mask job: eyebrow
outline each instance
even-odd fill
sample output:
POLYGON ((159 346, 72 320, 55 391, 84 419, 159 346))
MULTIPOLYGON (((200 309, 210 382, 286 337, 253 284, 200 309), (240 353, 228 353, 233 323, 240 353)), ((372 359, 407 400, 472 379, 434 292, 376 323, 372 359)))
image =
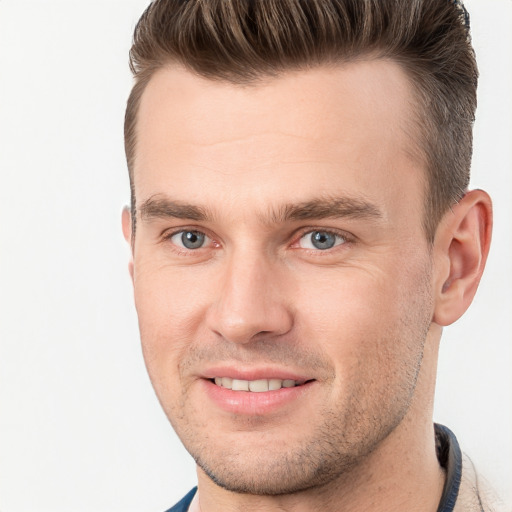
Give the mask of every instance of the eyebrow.
POLYGON ((182 202, 183 201, 172 200, 166 197, 158 197, 152 196, 143 203, 140 208, 140 213, 142 221, 148 221, 154 219, 165 219, 170 218, 194 220, 195 221, 205 221, 210 219, 214 216, 206 208, 182 202))
MULTIPOLYGON (((275 209, 271 208, 267 215, 261 215, 261 220, 266 224, 277 224, 292 221, 301 221, 305 220, 346 218, 357 219, 380 219, 384 217, 378 207, 364 200, 350 197, 343 197, 327 198, 323 197, 302 202, 285 204, 275 209)), ((160 196, 152 196, 143 203, 140 208, 140 213, 142 221, 149 221, 155 219, 167 219, 171 218, 198 221, 210 221, 214 219, 213 212, 207 208, 160 196)))
POLYGON ((276 211, 272 211, 270 217, 272 223, 279 223, 289 221, 300 221, 302 220, 348 218, 357 219, 379 219, 383 217, 381 211, 374 205, 364 200, 347 197, 336 197, 334 198, 320 198, 294 204, 286 204, 282 206, 276 211))

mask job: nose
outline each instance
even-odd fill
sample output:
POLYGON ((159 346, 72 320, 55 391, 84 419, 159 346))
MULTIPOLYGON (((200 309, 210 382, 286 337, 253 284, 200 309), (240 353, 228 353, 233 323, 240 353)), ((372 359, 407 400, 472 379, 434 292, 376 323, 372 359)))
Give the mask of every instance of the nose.
POLYGON ((285 285, 285 277, 278 264, 267 261, 264 257, 241 255, 237 258, 234 254, 226 264, 219 278, 221 283, 218 289, 217 299, 208 310, 206 319, 208 328, 227 341, 239 344, 244 344, 263 337, 271 338, 285 334, 292 329, 293 317, 290 304, 286 302, 290 292, 285 285))

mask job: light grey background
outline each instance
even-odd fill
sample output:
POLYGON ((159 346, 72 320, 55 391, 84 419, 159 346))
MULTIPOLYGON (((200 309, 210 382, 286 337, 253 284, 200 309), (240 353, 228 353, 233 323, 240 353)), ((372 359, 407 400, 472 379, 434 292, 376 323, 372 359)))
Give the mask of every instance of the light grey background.
MULTIPOLYGON (((120 231, 120 210, 129 199, 122 138, 123 109, 132 82, 126 61, 133 27, 148 0, 1 0, 0 5, 0 511, 5 512, 69 512, 164 511, 196 482, 193 463, 177 440, 160 409, 144 370, 126 263, 129 255, 120 231)), ((512 0, 467 0, 481 72, 472 186, 487 189, 494 198, 496 219, 494 242, 486 273, 475 302, 464 319, 445 331, 441 353, 435 418, 456 431, 462 446, 509 504, 512 500, 512 105, 512 0)))

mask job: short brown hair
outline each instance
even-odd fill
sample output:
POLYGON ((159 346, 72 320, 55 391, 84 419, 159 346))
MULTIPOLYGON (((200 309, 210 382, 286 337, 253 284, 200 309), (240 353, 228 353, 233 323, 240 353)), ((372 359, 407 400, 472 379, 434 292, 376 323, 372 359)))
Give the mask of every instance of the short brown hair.
POLYGON ((478 73, 474 53, 469 37, 467 12, 458 0, 153 0, 136 25, 130 56, 130 66, 136 80, 128 100, 125 121, 125 146, 131 186, 133 233, 135 229, 135 196, 133 175, 136 147, 136 127, 137 113, 142 93, 155 71, 170 63, 177 63, 197 74, 210 79, 245 85, 257 83, 260 78, 277 76, 285 71, 305 69, 324 64, 343 62, 366 55, 391 59, 401 64, 409 76, 418 101, 417 121, 421 137, 419 143, 428 171, 424 223, 428 239, 432 240, 439 221, 446 210, 463 196, 468 185, 472 150, 472 128, 476 106, 476 92, 478 73))

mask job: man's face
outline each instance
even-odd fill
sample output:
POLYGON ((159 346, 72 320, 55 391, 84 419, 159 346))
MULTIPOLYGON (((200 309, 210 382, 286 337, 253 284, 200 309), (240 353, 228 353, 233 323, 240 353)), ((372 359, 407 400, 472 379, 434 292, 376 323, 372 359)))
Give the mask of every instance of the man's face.
POLYGON ((158 71, 144 93, 139 113, 135 177, 137 216, 133 280, 145 362, 159 400, 182 441, 206 474, 228 489, 259 494, 286 493, 331 481, 365 459, 402 421, 410 411, 433 310, 431 294, 432 264, 422 225, 425 169, 413 156, 412 94, 405 75, 395 63, 371 60, 333 68, 286 74, 250 88, 208 81, 177 67, 158 71))

